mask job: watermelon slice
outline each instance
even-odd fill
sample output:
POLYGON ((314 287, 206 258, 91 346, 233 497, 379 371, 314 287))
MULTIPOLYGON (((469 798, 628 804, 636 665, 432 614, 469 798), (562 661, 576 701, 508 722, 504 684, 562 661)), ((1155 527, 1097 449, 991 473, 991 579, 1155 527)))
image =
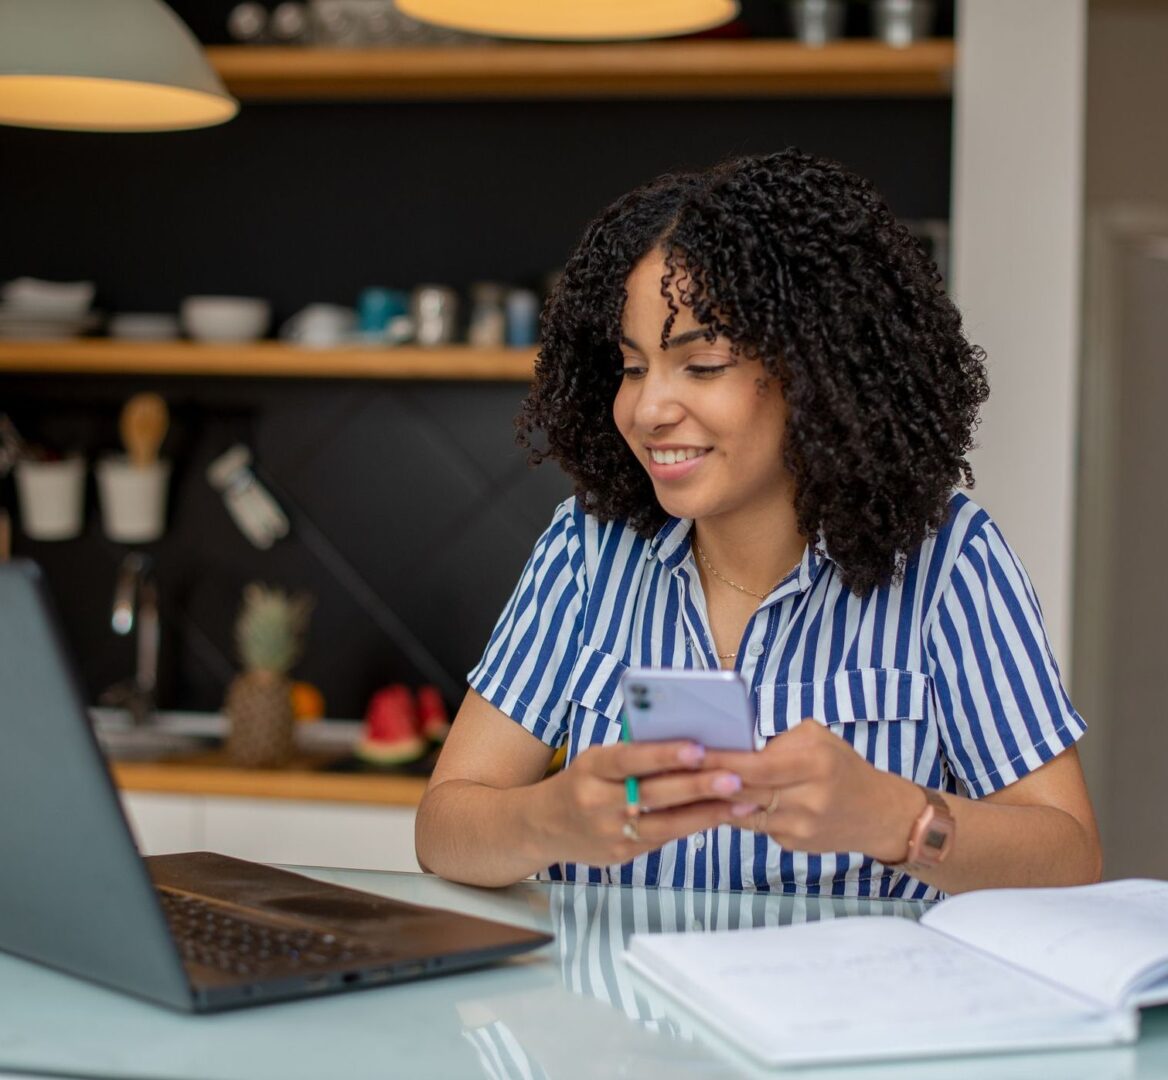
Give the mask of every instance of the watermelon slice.
POLYGON ((394 684, 376 692, 372 697, 366 710, 364 734, 354 748, 355 754, 364 761, 380 765, 390 765, 410 763, 423 757, 428 749, 428 742, 421 736, 414 700, 409 688, 401 684, 394 684))

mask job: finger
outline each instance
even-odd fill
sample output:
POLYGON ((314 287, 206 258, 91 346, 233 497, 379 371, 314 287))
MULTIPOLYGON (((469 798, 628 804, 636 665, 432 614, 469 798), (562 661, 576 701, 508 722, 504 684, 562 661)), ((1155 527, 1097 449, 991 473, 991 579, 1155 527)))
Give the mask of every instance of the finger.
POLYGON ((579 763, 588 762, 588 767, 593 774, 603 779, 621 781, 628 777, 642 777, 684 769, 695 769, 701 765, 707 753, 702 747, 690 741, 675 740, 666 742, 624 743, 591 748, 578 758, 579 763))
MULTIPOLYGON (((708 769, 721 769, 739 774, 747 785, 754 784, 773 787, 784 786, 805 780, 807 772, 817 754, 822 752, 823 747, 819 740, 819 734, 812 734, 810 730, 794 739, 797 728, 771 738, 763 749, 754 752, 709 750, 702 765, 708 769)), ((829 734, 820 725, 816 724, 822 734, 829 734)))
POLYGON ((703 770, 691 772, 661 774, 640 783, 639 802, 643 810, 656 810, 711 800, 736 798, 743 787, 742 779, 733 773, 722 770, 713 771, 703 770))
POLYGON ((805 808, 799 806, 787 807, 781 802, 771 811, 749 804, 732 805, 730 820, 736 827, 767 835, 788 849, 814 853, 836 850, 832 845, 824 843, 822 835, 814 820, 810 819, 805 808))
POLYGON ((666 809, 643 815, 636 820, 640 839, 646 850, 653 850, 671 841, 719 826, 728 821, 727 804, 720 801, 707 801, 670 809, 666 809))
POLYGON ((797 751, 790 753, 771 751, 768 748, 756 753, 710 751, 703 765, 705 769, 731 772, 741 777, 745 787, 770 789, 787 786, 806 781, 810 762, 808 755, 797 751))
POLYGON ((726 801, 735 804, 750 804, 763 808, 769 808, 773 809, 781 803, 788 802, 788 798, 800 785, 796 784, 784 785, 762 785, 758 786, 745 784, 739 792, 725 797, 726 801))
POLYGON ((776 815, 766 811, 756 804, 752 803, 742 803, 733 805, 731 812, 731 823, 738 828, 762 834, 773 835, 778 827, 776 815))

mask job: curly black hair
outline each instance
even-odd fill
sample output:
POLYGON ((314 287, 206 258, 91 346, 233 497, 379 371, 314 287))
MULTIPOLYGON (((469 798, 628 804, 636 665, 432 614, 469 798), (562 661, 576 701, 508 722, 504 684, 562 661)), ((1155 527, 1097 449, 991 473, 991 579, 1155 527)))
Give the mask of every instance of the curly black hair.
MULTIPOLYGON (((544 308, 534 382, 516 420, 517 438, 534 464, 549 456, 566 469, 585 508, 603 521, 622 519, 644 536, 652 535, 666 520, 647 474, 615 427, 611 409, 620 378, 620 327, 629 273, 653 249, 665 253, 664 297, 675 281, 679 299, 712 337, 724 334, 737 354, 761 361, 766 374, 777 378, 788 407, 783 460, 794 476, 796 521, 803 536, 822 539, 848 588, 859 594, 899 577, 908 554, 945 521, 953 487, 974 484, 967 455, 988 389, 982 350, 968 342, 936 267, 907 229, 898 223, 870 184, 833 162, 792 150, 731 160, 706 171, 665 175, 617 200, 589 225, 544 308), (535 447, 535 431, 543 431, 546 448, 535 447)), ((668 338, 673 315, 661 331, 668 338)))

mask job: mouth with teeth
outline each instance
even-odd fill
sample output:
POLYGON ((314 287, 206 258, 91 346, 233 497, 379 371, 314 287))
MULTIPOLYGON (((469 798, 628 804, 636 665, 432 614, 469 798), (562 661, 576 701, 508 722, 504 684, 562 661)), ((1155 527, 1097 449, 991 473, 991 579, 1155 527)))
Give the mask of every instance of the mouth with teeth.
POLYGON ((659 464, 674 464, 681 461, 691 460, 707 453, 705 449, 692 448, 670 449, 660 450, 651 448, 649 452, 653 461, 659 464))
POLYGON ((709 452, 709 448, 688 447, 670 448, 658 448, 648 447, 650 475, 665 480, 678 479, 688 474, 698 467, 701 461, 709 452))

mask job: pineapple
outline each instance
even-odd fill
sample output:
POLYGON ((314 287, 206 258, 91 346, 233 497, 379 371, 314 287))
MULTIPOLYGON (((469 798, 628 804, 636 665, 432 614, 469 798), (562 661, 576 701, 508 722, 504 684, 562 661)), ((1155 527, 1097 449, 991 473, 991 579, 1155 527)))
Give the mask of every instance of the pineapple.
POLYGON ((224 710, 229 720, 228 755, 235 764, 246 767, 277 767, 287 763, 292 754, 294 722, 289 671, 300 655, 312 601, 304 595, 291 597, 282 590, 253 583, 245 587, 242 606, 235 627, 236 646, 246 671, 234 679, 228 688, 224 710))

